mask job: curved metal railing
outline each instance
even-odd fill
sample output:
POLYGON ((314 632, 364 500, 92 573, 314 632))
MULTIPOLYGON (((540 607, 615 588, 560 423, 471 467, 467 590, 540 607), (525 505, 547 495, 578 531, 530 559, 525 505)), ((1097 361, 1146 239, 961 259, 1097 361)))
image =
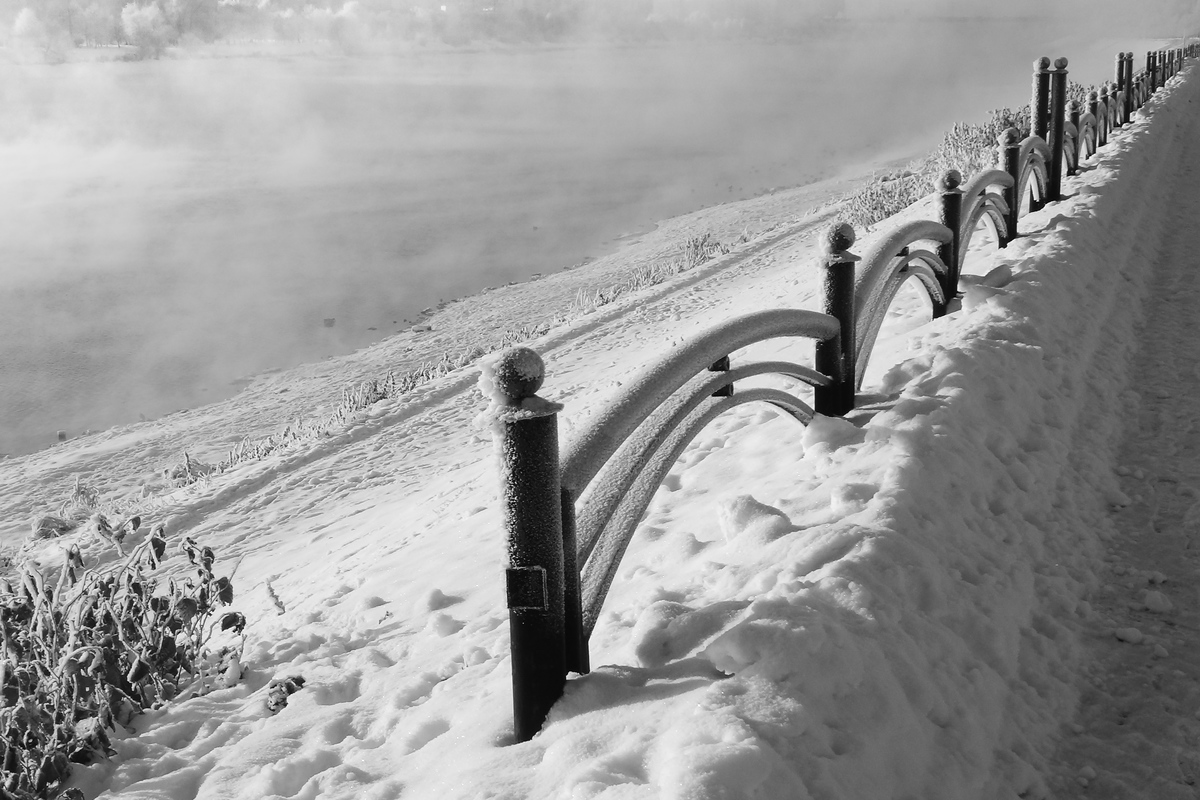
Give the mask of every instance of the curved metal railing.
POLYGON ((581 637, 589 638, 620 560, 657 487, 679 455, 707 423, 724 411, 747 402, 767 402, 802 422, 808 422, 815 412, 801 398, 780 389, 764 388, 734 393, 735 382, 762 375, 785 376, 821 390, 845 378, 789 361, 757 361, 730 367, 729 354, 751 345, 779 338, 798 337, 839 345, 841 328, 838 318, 805 310, 781 309, 742 315, 707 331, 643 369, 610 405, 604 407, 565 451, 561 481, 564 519, 574 513, 574 500, 578 498, 576 559, 581 568, 581 637))
POLYGON ((1016 129, 1006 130, 999 140, 999 168, 984 170, 962 186, 962 175, 952 169, 938 179, 939 219, 903 222, 880 235, 860 257, 850 252, 855 232, 846 224, 834 226, 823 241, 824 313, 794 309, 761 310, 717 325, 648 365, 584 426, 560 458, 557 436, 557 405, 536 397, 545 375, 541 358, 527 347, 506 351, 488 370, 503 476, 504 507, 510 561, 506 574, 511 633, 516 735, 521 742, 534 736, 562 691, 567 671, 586 672, 590 668, 587 644, 622 558, 657 488, 688 444, 717 416, 744 403, 768 403, 804 424, 816 414, 841 415, 851 410, 886 314, 901 287, 913 278, 930 300, 934 317, 947 313, 958 294, 961 271, 974 234, 985 228, 1002 248, 1016 237, 1022 208, 1033 210, 1061 198, 1061 181, 1108 142, 1109 132, 1130 123, 1132 115, 1198 51, 1193 47, 1147 54, 1147 68, 1134 73, 1131 53, 1118 54, 1116 80, 1089 95, 1087 111, 1066 100, 1067 60, 1035 62, 1032 134, 1019 141, 1016 129), (813 366, 783 359, 732 364, 731 356, 750 345, 789 337, 816 342, 813 366), (769 375, 786 377, 813 390, 812 408, 793 391, 759 386, 734 388, 745 380, 769 375))

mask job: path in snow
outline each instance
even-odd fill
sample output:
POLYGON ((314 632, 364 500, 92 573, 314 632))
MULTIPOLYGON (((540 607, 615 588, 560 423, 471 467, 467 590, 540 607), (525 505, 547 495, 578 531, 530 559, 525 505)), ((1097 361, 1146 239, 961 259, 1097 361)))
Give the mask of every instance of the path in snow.
POLYGON ((1114 519, 1118 532, 1105 559, 1108 563, 1085 633, 1091 665, 1086 676, 1078 719, 1062 746, 1055 797, 1084 797, 1110 800, 1194 798, 1200 795, 1200 618, 1200 408, 1200 357, 1195 338, 1200 325, 1200 198, 1200 148, 1194 131, 1172 178, 1162 187, 1168 235, 1145 249, 1145 267, 1155 270, 1138 339, 1140 349, 1125 398, 1127 426, 1120 452, 1121 489, 1126 497, 1116 497, 1114 519))

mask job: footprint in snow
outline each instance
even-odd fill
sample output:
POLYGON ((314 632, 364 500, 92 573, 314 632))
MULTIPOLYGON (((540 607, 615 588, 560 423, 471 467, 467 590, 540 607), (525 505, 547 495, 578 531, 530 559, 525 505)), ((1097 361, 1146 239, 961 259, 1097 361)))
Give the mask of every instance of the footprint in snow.
POLYGON ((702 649, 713 639, 742 617, 749 601, 725 601, 694 609, 682 603, 666 600, 651 603, 640 615, 630 636, 635 657, 641 666, 651 668, 658 667, 702 649))
POLYGON ((760 502, 750 495, 740 495, 720 502, 717 511, 718 525, 727 542, 736 542, 740 544, 765 544, 775 540, 797 529, 785 513, 778 509, 760 502))

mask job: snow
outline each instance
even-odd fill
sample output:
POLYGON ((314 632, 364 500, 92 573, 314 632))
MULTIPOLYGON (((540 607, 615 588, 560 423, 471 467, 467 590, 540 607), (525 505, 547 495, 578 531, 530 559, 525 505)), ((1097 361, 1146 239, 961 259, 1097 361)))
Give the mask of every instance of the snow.
MULTIPOLYGON (((572 676, 542 732, 530 742, 513 744, 501 512, 490 432, 472 423, 487 403, 474 384, 496 387, 495 373, 472 366, 356 416, 342 430, 154 499, 146 520, 215 548, 222 564, 235 564, 235 607, 249 619, 240 683, 148 713, 114 738, 114 761, 75 771, 88 798, 570 798, 574 799, 1194 797, 1200 730, 1200 599, 1194 590, 1200 485, 1200 373, 1195 357, 1200 154, 1200 84, 1190 72, 1167 88, 1064 188, 1067 198, 1021 220, 1023 236, 1005 249, 971 248, 961 307, 931 323, 918 295, 900 295, 880 336, 856 411, 843 420, 817 416, 807 427, 765 406, 744 405, 710 423, 670 470, 626 552, 591 639, 592 673, 572 676), (271 681, 304 680, 275 714, 266 707, 271 681)), ((818 224, 800 225, 532 341, 546 368, 540 395, 558 405, 561 435, 568 443, 643 366, 722 319, 778 306, 817 308, 818 224)), ((230 437, 285 419, 278 410, 385 362, 387 343, 351 358, 273 376, 242 398, 0 463, 7 509, 47 508, 82 463, 109 494, 136 490, 141 470, 171 456, 167 444, 192 442, 204 461, 230 437)), ((749 347, 752 356, 807 361, 803 343, 749 347)))

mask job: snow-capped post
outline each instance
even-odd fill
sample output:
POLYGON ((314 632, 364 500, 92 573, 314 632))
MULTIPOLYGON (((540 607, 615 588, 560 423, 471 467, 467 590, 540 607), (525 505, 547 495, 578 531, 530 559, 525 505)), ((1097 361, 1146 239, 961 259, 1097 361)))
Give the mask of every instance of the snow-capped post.
MULTIPOLYGON (((958 170, 949 169, 938 179, 936 187, 941 196, 939 221, 953 232, 950 241, 939 245, 937 254, 947 268, 944 290, 946 304, 958 296, 959 281, 963 191, 959 188, 962 182, 962 175, 958 170)), ((944 316, 946 308, 934 308, 933 313, 935 317, 944 316)))
POLYGON ((1034 62, 1033 91, 1030 110, 1031 114, 1032 134, 1046 140, 1049 127, 1050 113, 1050 72, 1051 60, 1044 56, 1034 62))
POLYGON ((1018 236, 1019 204, 1020 154, 1019 131, 1014 127, 1010 127, 1001 134, 998 141, 1001 168, 1013 178, 1013 185, 1002 190, 1004 199, 1008 207, 1007 232, 1001 243, 1001 247, 1005 247, 1018 236))
POLYGON ((1067 78, 1068 72, 1067 68, 1068 60, 1064 57, 1059 57, 1054 63, 1055 70, 1052 74, 1051 89, 1051 121, 1049 133, 1049 144, 1051 152, 1051 161, 1049 168, 1047 199, 1051 202, 1061 200, 1061 192, 1063 169, 1067 78))
POLYGON ((814 391, 814 411, 827 416, 841 416, 853 409, 855 398, 855 366, 854 362, 855 340, 855 264, 861 257, 848 252, 856 238, 853 227, 846 222, 832 224, 822 238, 823 295, 824 313, 836 318, 840 324, 840 336, 835 340, 818 341, 815 346, 814 360, 816 369, 832 379, 832 386, 817 386, 814 391))
POLYGON ((552 705, 562 696, 566 676, 564 612, 564 558, 557 420, 560 406, 536 396, 544 380, 544 364, 536 351, 518 346, 502 353, 485 373, 481 387, 490 379, 494 433, 499 439, 502 502, 509 563, 506 573, 506 592, 510 623, 514 724, 516 741, 528 741, 539 731, 552 705))

